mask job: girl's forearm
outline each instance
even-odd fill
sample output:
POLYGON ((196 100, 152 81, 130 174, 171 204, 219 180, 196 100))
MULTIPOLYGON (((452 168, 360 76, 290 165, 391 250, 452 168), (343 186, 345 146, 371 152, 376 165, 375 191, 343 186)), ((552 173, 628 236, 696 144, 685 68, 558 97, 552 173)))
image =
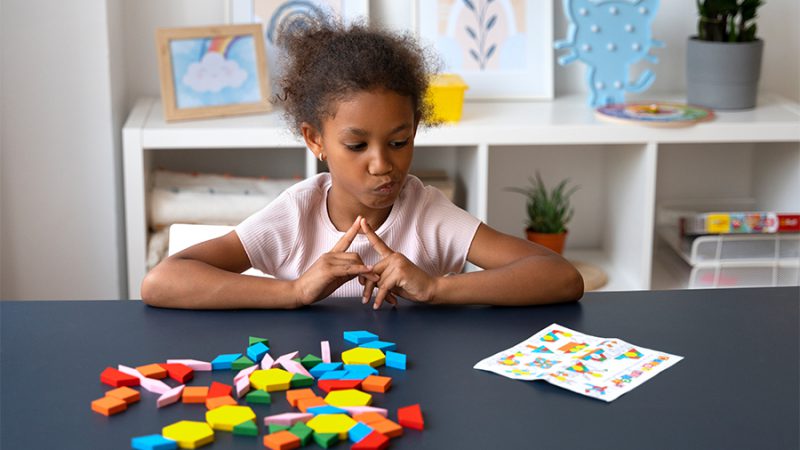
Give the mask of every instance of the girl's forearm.
POLYGON ((563 259, 549 256, 530 256, 514 262, 504 267, 438 278, 433 297, 430 302, 434 304, 484 304, 516 306, 557 303, 579 300, 583 294, 583 279, 577 270, 563 259))
POLYGON ((298 307, 297 296, 294 289, 294 283, 290 281, 238 274, 220 269, 199 261, 188 259, 172 259, 164 261, 148 273, 143 282, 141 291, 144 302, 152 306, 172 308, 201 309, 273 308, 278 309, 289 309, 298 307))

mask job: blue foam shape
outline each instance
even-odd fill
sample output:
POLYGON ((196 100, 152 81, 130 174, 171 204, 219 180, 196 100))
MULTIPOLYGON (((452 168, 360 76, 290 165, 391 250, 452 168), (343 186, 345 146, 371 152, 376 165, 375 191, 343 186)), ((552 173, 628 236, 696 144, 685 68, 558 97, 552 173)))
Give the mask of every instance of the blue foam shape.
POLYGON ((330 363, 321 363, 313 367, 309 372, 315 378, 319 379, 325 372, 327 372, 339 369, 343 364, 340 362, 332 362, 330 363))
POLYGON ((332 371, 327 371, 322 374, 317 380, 340 380, 345 378, 343 378, 348 372, 344 370, 330 370, 332 371))
POLYGON ((385 365, 388 367, 401 370, 406 370, 407 361, 407 357, 405 354, 387 351, 385 365))
POLYGON ((354 365, 345 365, 344 368, 347 372, 345 376, 340 379, 347 380, 362 380, 366 378, 371 375, 377 375, 380 373, 375 369, 368 365, 363 365, 358 364, 354 365))
POLYGON ((243 355, 240 353, 236 353, 232 354, 222 354, 216 357, 212 362, 212 370, 218 370, 231 369, 233 362, 243 355))
POLYGON ((384 351, 392 351, 396 350, 396 345, 395 343, 377 340, 368 342, 359 345, 359 347, 367 348, 371 348, 378 349, 384 351))
POLYGON ((351 427, 348 432, 348 437, 352 442, 357 443, 364 439, 368 435, 374 430, 367 425, 359 421, 355 426, 351 427))
POLYGON ((325 414, 345 414, 349 415, 349 411, 330 405, 325 405, 323 406, 319 406, 308 408, 306 412, 314 415, 325 414))
POLYGON ((362 330, 355 331, 345 331, 343 334, 344 340, 353 344, 358 345, 369 342, 374 341, 379 339, 378 336, 370 332, 362 330))
POLYGON ((250 346, 249 346, 246 352, 249 359, 253 360, 256 363, 260 362, 264 355, 269 351, 269 347, 261 342, 259 342, 250 346))
POLYGON ((587 82, 590 92, 588 102, 590 106, 597 107, 625 102, 625 92, 642 92, 651 86, 656 76, 651 70, 644 70, 636 81, 629 79, 629 67, 643 59, 657 64, 657 57, 648 53, 651 48, 665 46, 662 42, 652 39, 651 25, 659 5, 659 0, 563 0, 563 10, 570 23, 567 33, 567 38, 555 43, 555 49, 566 49, 570 51, 558 59, 559 64, 564 65, 579 60, 587 65, 587 82))
POLYGON ((161 435, 157 434, 153 434, 145 436, 135 437, 131 439, 131 448, 135 450, 172 450, 178 448, 176 441, 165 438, 161 435))

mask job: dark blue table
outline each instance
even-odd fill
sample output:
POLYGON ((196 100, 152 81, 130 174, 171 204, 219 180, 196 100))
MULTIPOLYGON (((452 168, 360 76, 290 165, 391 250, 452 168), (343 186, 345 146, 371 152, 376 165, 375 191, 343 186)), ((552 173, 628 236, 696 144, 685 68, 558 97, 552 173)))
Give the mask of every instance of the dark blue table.
MULTIPOLYGON (((0 427, 0 449, 99 449, 130 448, 130 437, 161 432, 161 427, 182 419, 204 420, 205 406, 179 404, 157 410, 154 395, 143 391, 142 400, 123 413, 109 418, 91 412, 90 403, 109 388, 99 382, 99 373, 107 366, 135 366, 172 358, 212 359, 217 354, 243 351, 250 335, 270 338, 273 356, 294 350, 319 355, 319 340, 330 340, 335 359, 346 347, 341 335, 344 330, 367 329, 397 343, 399 351, 409 354, 409 371, 381 369, 395 378, 388 394, 376 394, 374 404, 391 409, 418 402, 423 406, 427 431, 406 430, 404 437, 392 440, 392 448, 673 449, 798 449, 800 414, 799 350, 800 287, 784 288, 608 293, 590 293, 578 304, 523 308, 472 307, 468 308, 427 307, 403 303, 395 310, 372 311, 355 300, 324 303, 297 311, 182 311, 149 308, 137 301, 78 302, 0 302, 0 427), (477 361, 521 341, 553 322, 588 334, 620 338, 642 346, 684 356, 684 360, 611 404, 581 396, 542 382, 520 382, 471 368, 477 361)), ((261 440, 217 431, 216 442, 205 448, 263 448, 261 440)), ((290 410, 283 393, 276 393, 272 405, 253 407, 259 417, 290 410)), ((199 373, 191 384, 208 385, 212 379, 230 383, 234 372, 199 373)))

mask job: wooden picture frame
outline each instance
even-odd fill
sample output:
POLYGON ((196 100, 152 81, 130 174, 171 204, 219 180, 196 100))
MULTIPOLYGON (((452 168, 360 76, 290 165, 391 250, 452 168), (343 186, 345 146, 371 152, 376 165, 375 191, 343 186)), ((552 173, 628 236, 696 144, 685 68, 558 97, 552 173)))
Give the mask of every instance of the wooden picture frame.
POLYGON ((261 28, 259 24, 199 27, 157 29, 156 36, 160 81, 165 120, 169 121, 227 116, 271 111, 270 99, 271 92, 261 28))
POLYGON ((554 97, 553 66, 553 0, 416 0, 414 16, 417 34, 422 44, 433 47, 442 58, 444 64, 443 71, 460 75, 469 87, 465 94, 466 100, 550 100, 554 97))

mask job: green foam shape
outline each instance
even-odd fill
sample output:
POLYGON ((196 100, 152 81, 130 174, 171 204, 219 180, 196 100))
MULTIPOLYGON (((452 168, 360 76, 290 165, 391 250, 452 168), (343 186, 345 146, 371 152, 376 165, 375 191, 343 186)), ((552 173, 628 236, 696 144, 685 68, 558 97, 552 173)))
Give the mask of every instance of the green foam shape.
POLYGON ((256 343, 261 342, 268 347, 269 347, 269 340, 265 338, 256 337, 250 336, 248 342, 249 342, 248 347, 251 346, 256 343))
POLYGON ((261 390, 256 390, 249 393, 245 396, 245 401, 249 403, 266 404, 271 404, 271 393, 261 390))
POLYGON ((273 434, 284 430, 288 431, 290 427, 285 425, 273 424, 269 424, 268 426, 269 434, 273 434))
POLYGON ((312 387, 314 383, 314 378, 299 374, 295 373, 290 381, 290 388, 312 387))
POLYGON ((332 446, 338 442, 338 434, 334 433, 314 433, 313 436, 314 441, 320 446, 324 448, 328 448, 332 446))
POLYGON ((233 434, 237 435, 246 436, 258 436, 258 428, 256 424, 252 420, 248 420, 238 425, 234 426, 233 430, 233 434))
POLYGON ((321 358, 318 357, 312 354, 309 354, 304 357, 300 361, 303 366, 308 370, 309 370, 322 362, 321 358))
POLYGON ((314 433, 313 429, 312 429, 302 422, 298 422, 291 427, 287 430, 299 438, 303 446, 307 445, 310 441, 314 433))
POLYGON ((246 356, 242 356, 236 360, 232 363, 232 369, 235 370, 240 370, 253 366, 255 363, 247 357, 246 356))

